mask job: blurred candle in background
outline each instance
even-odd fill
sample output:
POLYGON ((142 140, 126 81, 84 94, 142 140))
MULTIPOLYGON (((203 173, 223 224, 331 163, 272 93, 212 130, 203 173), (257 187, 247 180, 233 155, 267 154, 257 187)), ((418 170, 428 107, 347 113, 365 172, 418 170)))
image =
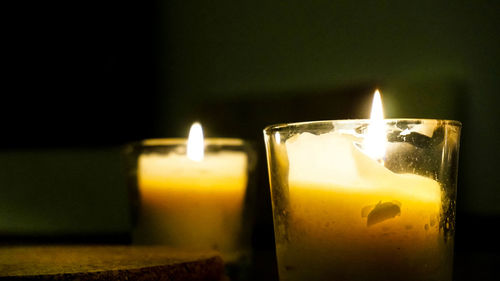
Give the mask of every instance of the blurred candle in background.
POLYGON ((241 139, 204 139, 200 123, 195 123, 191 128, 188 140, 182 139, 157 139, 145 140, 136 147, 137 165, 137 184, 140 197, 137 226, 134 233, 134 242, 140 244, 162 244, 184 249, 201 250, 216 250, 221 252, 226 262, 237 258, 242 247, 244 202, 248 183, 249 161, 248 148, 241 139))

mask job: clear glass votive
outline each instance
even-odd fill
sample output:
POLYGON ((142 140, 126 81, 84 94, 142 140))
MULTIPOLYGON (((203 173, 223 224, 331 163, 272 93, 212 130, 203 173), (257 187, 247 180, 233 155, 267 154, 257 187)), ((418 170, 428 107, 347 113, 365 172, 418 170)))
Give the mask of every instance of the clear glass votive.
POLYGON ((240 139, 214 139, 208 138, 204 140, 205 147, 203 161, 193 161, 186 156, 187 139, 150 139, 128 146, 129 172, 133 192, 138 193, 134 200, 136 219, 133 237, 133 244, 165 245, 188 250, 215 250, 220 252, 225 262, 235 262, 249 252, 249 244, 251 211, 249 202, 256 154, 250 144, 240 139))
POLYGON ((410 280, 421 281, 452 281, 452 270, 459 143, 461 123, 457 121, 416 119, 385 119, 382 126, 384 141, 382 146, 383 157, 375 158, 368 153, 367 136, 370 120, 346 120, 324 121, 284 124, 269 126, 264 130, 271 190, 278 267, 281 281, 303 280, 380 281, 410 280))

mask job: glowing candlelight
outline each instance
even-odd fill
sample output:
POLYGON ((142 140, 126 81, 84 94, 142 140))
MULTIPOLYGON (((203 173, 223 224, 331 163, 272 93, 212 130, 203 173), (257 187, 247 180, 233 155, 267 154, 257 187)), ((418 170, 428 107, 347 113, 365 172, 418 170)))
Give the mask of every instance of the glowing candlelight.
MULTIPOLYGON (((442 146, 457 144, 457 128, 449 124, 450 140, 446 142, 436 142, 435 147, 427 149, 418 147, 421 158, 408 153, 416 149, 411 142, 390 142, 391 155, 387 154, 388 144, 387 133, 399 130, 393 120, 384 120, 380 92, 375 91, 370 120, 343 120, 310 122, 271 126, 264 130, 270 175, 279 272, 281 280, 291 281, 296 280, 450 280, 451 274, 452 243, 448 243, 440 229, 440 222, 443 218, 443 202, 448 199, 441 182, 416 172, 416 166, 432 169, 427 159, 441 156, 434 152, 451 148, 442 146), (383 166, 389 155, 392 164, 399 164, 397 173, 383 166)), ((404 124, 413 123, 409 128, 424 131, 436 128, 436 120, 405 120, 404 124)), ((408 135, 409 131, 403 130, 401 136, 408 135)), ((449 172, 442 177, 449 177, 449 172)))
POLYGON ((382 102, 379 90, 375 90, 370 117, 370 123, 368 127, 366 136, 363 142, 363 148, 366 154, 372 158, 380 161, 384 158, 386 150, 387 141, 384 118, 382 102))
POLYGON ((244 141, 237 139, 204 139, 202 127, 199 123, 194 123, 191 127, 188 139, 168 139, 146 140, 143 144, 145 152, 138 157, 137 174, 139 190, 141 197, 141 209, 135 239, 138 244, 162 244, 184 249, 215 250, 221 251, 225 260, 231 260, 238 257, 240 233, 242 226, 242 215, 247 184, 247 153, 241 149, 244 141), (221 145, 236 148, 232 150, 220 149, 221 145), (208 147, 217 147, 216 151, 209 151, 208 147))
POLYGON ((203 160, 204 156, 204 140, 202 128, 200 123, 196 122, 194 123, 193 123, 190 129, 187 146, 187 157, 192 160, 195 161, 199 162, 203 160))

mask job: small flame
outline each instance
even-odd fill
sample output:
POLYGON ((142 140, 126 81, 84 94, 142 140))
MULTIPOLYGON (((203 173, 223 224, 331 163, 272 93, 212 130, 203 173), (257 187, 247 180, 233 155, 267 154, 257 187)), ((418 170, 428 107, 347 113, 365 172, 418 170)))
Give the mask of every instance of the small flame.
POLYGON ((190 129, 187 146, 187 157, 192 160, 195 161, 199 162, 203 160, 204 156, 204 140, 202 128, 200 123, 196 122, 194 122, 190 129))
POLYGON ((370 119, 370 123, 367 129, 367 133, 363 143, 364 151, 366 154, 372 158, 382 162, 386 152, 386 148, 387 140, 385 129, 385 125, 383 113, 383 108, 380 93, 377 89, 374 94, 370 119))

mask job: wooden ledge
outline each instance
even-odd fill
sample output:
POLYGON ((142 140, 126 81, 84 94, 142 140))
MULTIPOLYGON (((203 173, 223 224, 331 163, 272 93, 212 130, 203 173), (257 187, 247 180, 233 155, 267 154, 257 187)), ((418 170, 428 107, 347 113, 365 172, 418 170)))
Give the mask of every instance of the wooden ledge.
POLYGON ((171 281, 192 280, 212 280, 216 281, 225 280, 223 261, 217 252, 192 252, 175 250, 161 246, 45 246, 11 247, 0 247, 0 280, 139 280, 167 280, 171 281))

